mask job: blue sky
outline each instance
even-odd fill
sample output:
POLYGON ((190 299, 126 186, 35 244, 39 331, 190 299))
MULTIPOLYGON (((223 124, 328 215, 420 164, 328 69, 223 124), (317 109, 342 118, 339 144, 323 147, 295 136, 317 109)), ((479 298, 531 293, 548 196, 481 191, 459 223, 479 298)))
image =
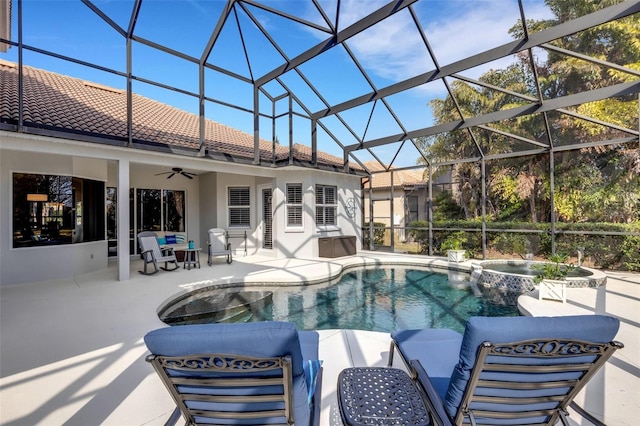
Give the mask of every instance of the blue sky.
MULTIPOLYGON (((126 71, 125 39, 78 0, 23 0, 24 43, 122 72, 126 71)), ((413 6, 440 66, 512 41, 508 31, 520 18, 517 0, 421 0, 413 6)), ((346 43, 378 89, 436 68, 406 8, 392 17, 353 37, 346 43)), ((135 35, 199 59, 226 2, 220 0, 144 0, 136 26, 135 35)), ((284 58, 260 32, 242 8, 225 26, 208 62, 245 76, 257 78, 284 63, 284 58), (242 27, 249 65, 236 26, 242 27)), ((345 49, 339 46, 300 66, 300 70, 330 104, 342 102, 373 91, 370 84, 363 78, 345 49)), ((198 93, 198 66, 137 43, 133 44, 133 74, 193 93, 198 93)), ((282 48, 282 53, 290 59, 326 39, 328 33, 297 24, 259 9, 246 7, 282 48)), ((434 122, 428 104, 430 99, 447 95, 441 82, 435 82, 387 98, 388 104, 401 119, 406 131, 430 126, 434 122)), ((342 113, 357 136, 369 140, 403 131, 379 101, 373 110, 370 104, 342 113)), ((123 89, 127 86, 124 78, 32 52, 24 52, 25 64, 123 89)), ((252 86, 207 69, 205 77, 205 92, 207 96, 252 109, 252 86)), ((194 113, 198 111, 197 98, 134 81, 134 92, 194 113)), ((208 102, 206 106, 207 118, 252 133, 253 115, 208 102)), ((342 0, 338 30, 343 29, 384 5, 387 1, 371 0, 342 0)), ((310 1, 294 0, 264 1, 269 6, 326 28, 326 23, 310 1)), ((280 78, 313 113, 326 107, 295 72, 289 72, 280 78)), ((127 28, 134 0, 95 0, 95 4, 123 28, 127 28)), ((336 117, 330 117, 322 121, 345 146, 357 141, 336 117)), ((550 13, 542 0, 525 0, 524 7, 528 19, 549 19, 550 13)), ((294 123, 294 142, 310 145, 308 120, 295 118, 294 123)), ((324 131, 319 131, 319 149, 341 156, 340 150, 324 131)), ((513 58, 507 58, 499 63, 490 63, 465 73, 475 79, 488 70, 505 66, 513 58)), ((288 117, 277 119, 276 132, 281 145, 288 143, 288 117)), ((417 153, 405 147, 395 164, 401 166, 416 164, 417 153)), ((319 1, 330 21, 335 24, 337 1, 319 1)), ((378 148, 376 154, 389 162, 399 145, 378 148)), ((275 97, 285 91, 280 83, 273 81, 264 88, 275 97)), ((261 120, 261 137, 271 139, 271 120, 261 120)), ((4 59, 17 62, 17 48, 0 55, 4 59)), ((17 7, 14 7, 12 39, 17 41, 17 7)), ((288 99, 276 103, 276 113, 287 112, 288 99)), ((261 111, 271 113, 272 104, 263 97, 260 104, 261 111)), ((358 151, 360 161, 372 160, 371 154, 358 151)), ((294 103, 294 111, 303 110, 294 103)))

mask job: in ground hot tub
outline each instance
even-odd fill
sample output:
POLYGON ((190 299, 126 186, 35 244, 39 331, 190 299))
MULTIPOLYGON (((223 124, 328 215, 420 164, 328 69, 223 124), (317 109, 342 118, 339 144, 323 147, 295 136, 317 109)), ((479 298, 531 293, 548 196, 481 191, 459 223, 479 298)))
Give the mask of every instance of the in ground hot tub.
MULTIPOLYGON (((518 260, 490 260, 473 264, 473 275, 478 277, 477 285, 482 292, 484 297, 488 297, 495 303, 515 303, 520 295, 534 290, 536 286, 534 279, 538 272, 534 266, 544 264, 548 262, 518 260)), ((606 275, 600 271, 584 267, 577 267, 571 271, 567 277, 567 288, 589 287, 595 288, 606 284, 606 275)))

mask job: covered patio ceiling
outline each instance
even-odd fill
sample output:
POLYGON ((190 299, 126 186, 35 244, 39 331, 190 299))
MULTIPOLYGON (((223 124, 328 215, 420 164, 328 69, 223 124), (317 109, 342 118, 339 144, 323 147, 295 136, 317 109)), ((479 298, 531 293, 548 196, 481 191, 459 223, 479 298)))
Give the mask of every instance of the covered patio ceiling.
MULTIPOLYGON (((14 0, 13 22, 21 28, 13 38, 0 40, 18 49, 20 61, 25 61, 21 52, 54 58, 109 75, 104 83, 125 85, 130 105, 132 93, 163 91, 162 101, 200 116, 200 156, 208 156, 204 141, 205 119, 211 119, 254 134, 254 164, 273 166, 259 157, 258 140, 265 139, 291 149, 298 142, 311 148, 313 165, 319 151, 335 155, 359 166, 369 173, 385 170, 527 155, 601 145, 621 144, 638 141, 637 115, 632 122, 615 123, 581 112, 600 100, 636 101, 640 90, 640 71, 625 64, 604 60, 596 43, 589 54, 566 49, 590 31, 640 12, 640 0, 610 1, 595 11, 581 12, 545 28, 533 23, 554 20, 551 12, 541 1, 509 0, 500 3, 500 12, 466 13, 463 2, 418 0, 372 1, 271 1, 239 0, 196 2, 177 2, 82 0, 82 4, 55 2, 77 26, 96 25, 105 35, 105 46, 93 46, 94 51, 119 42, 119 59, 109 60, 107 55, 89 55, 79 46, 68 48, 64 42, 36 44, 28 35, 30 28, 21 24, 24 15, 42 13, 28 0, 14 0), (623 76, 610 79, 611 84, 573 93, 547 91, 536 67, 550 55, 560 55, 576 66, 587 65, 623 76), (455 135, 454 140, 467 140, 474 149, 465 151, 464 157, 449 158, 429 150, 430 141, 442 135, 455 135), (558 143, 556 137, 568 118, 599 127, 596 138, 558 143), (519 89, 481 77, 490 70, 507 71, 516 64, 530 80, 519 89), (469 108, 460 86, 503 99, 492 109, 469 108), (448 99, 451 110, 446 120, 434 113, 434 99, 448 99), (236 124, 218 111, 243 116, 236 124), (523 117, 539 124, 534 128, 520 125, 523 117), (509 142, 493 147, 491 134, 509 142), (91 20, 80 25, 77 13, 91 20), (187 99, 188 108, 171 96, 187 99)), ((572 79, 572 68, 555 70, 572 79)), ((51 25, 52 33, 66 24, 57 22, 51 25)))

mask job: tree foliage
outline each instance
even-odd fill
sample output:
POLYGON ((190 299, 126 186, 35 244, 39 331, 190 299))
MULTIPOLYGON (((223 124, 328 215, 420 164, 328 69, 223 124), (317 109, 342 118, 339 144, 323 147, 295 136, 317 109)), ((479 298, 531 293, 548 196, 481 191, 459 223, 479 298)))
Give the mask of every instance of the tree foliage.
MULTIPOLYGON (((419 140, 420 147, 435 164, 442 160, 479 158, 483 155, 494 155, 499 158, 485 162, 486 201, 487 213, 490 220, 540 222, 549 222, 553 203, 558 220, 568 222, 609 222, 628 223, 640 220, 640 149, 638 142, 600 143, 631 136, 622 129, 638 129, 638 97, 626 96, 578 105, 561 112, 528 115, 478 128, 454 131, 419 140), (556 147, 568 147, 575 145, 577 149, 528 156, 501 158, 500 154, 540 148, 526 140, 556 147), (555 193, 551 195, 551 170, 550 155, 554 155, 553 172, 555 193), (610 123, 621 128, 612 128, 599 123, 610 123)), ((459 79, 451 82, 451 95, 429 102, 437 124, 514 108, 530 102, 541 94, 543 101, 638 79, 637 75, 604 65, 599 60, 636 70, 640 69, 640 16, 636 15, 610 22, 551 42, 554 46, 597 59, 590 61, 550 49, 536 53, 533 70, 528 55, 520 54, 514 63, 502 69, 490 70, 478 79, 485 85, 475 85, 459 79)), ((446 169, 437 170, 436 174, 450 173, 452 185, 448 200, 456 203, 466 219, 472 219, 481 215, 482 179, 478 162, 463 162, 446 169)), ((553 13, 552 19, 526 22, 528 31, 532 33, 593 12, 618 2, 611 0, 547 0, 546 4, 553 13)), ((519 21, 510 29, 513 36, 521 38, 525 31, 519 21)), ((448 203, 441 206, 447 213, 456 210, 448 203)), ((435 218, 439 207, 436 199, 435 218)))

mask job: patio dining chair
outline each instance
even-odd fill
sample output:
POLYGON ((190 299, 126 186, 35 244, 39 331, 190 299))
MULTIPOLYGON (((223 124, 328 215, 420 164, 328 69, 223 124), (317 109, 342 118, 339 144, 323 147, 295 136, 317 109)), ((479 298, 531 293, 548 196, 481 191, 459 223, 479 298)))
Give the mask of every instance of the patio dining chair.
POLYGON ((138 271, 142 274, 148 275, 155 274, 159 269, 158 263, 164 262, 165 266, 160 268, 164 270, 169 271, 179 268, 179 265, 173 249, 169 247, 165 248, 161 248, 159 244, 155 233, 148 231, 139 232, 137 239, 140 247, 141 254, 144 264, 144 271, 138 271), (153 264, 154 268, 153 272, 148 272, 147 267, 148 264, 153 264), (168 263, 173 263, 173 268, 169 268, 168 263))
POLYGON ((177 421, 181 413, 188 425, 212 424, 255 425, 271 424, 292 425, 316 425, 319 420, 319 407, 322 370, 318 358, 319 334, 314 331, 298 331, 292 323, 268 321, 248 323, 225 323, 173 326, 152 331, 143 338, 151 354, 146 359, 152 365, 171 395, 177 407, 167 424, 177 421))
POLYGON ((232 255, 231 244, 227 242, 226 231, 220 228, 213 228, 208 230, 208 265, 211 266, 213 262, 213 257, 218 256, 225 256, 228 264, 232 263, 232 255))
MULTIPOLYGON (((440 425, 483 424, 518 425, 554 425, 559 421, 568 426, 568 408, 577 394, 622 344, 613 340, 619 328, 619 319, 602 315, 584 315, 557 317, 473 317, 468 320, 463 335, 451 330, 436 329, 402 330, 393 332, 389 363, 393 363, 393 353, 397 350, 425 395, 427 404, 434 416, 435 423, 440 425)), ((581 414, 598 424, 602 424, 578 407, 572 405, 581 414)))

